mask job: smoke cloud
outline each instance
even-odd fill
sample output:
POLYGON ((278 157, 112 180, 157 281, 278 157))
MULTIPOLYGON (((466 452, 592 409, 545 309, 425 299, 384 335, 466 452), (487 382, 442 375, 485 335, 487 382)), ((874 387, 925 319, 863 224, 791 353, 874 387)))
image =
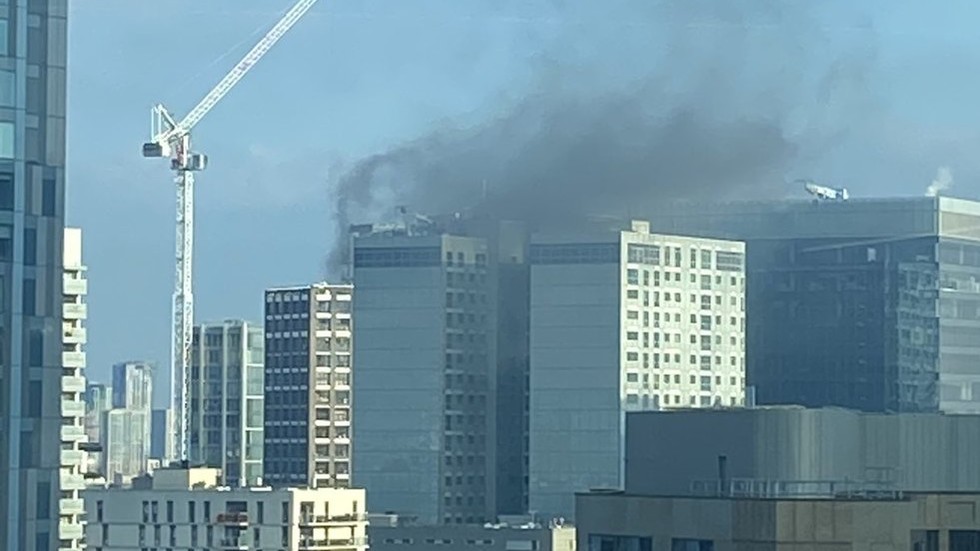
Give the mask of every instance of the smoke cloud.
MULTIPOLYGON (((597 214, 642 216, 650 205, 678 199, 782 197, 791 188, 784 183, 799 171, 798 162, 815 160, 841 140, 869 102, 866 75, 872 56, 859 50, 827 58, 819 28, 801 6, 787 11, 784 2, 707 2, 680 0, 657 3, 638 0, 606 4, 632 25, 588 31, 580 25, 572 25, 539 54, 536 69, 540 80, 520 98, 489 107, 483 122, 465 127, 439 126, 427 134, 356 162, 332 177, 337 240, 328 263, 335 268, 347 250, 342 241, 349 223, 382 220, 398 204, 425 213, 472 211, 544 224, 597 214), (616 33, 631 34, 633 42, 626 47, 616 33)), ((603 12, 587 13, 568 7, 571 3, 551 3, 557 23, 602 21, 603 12)))
POLYGON ((927 187, 926 195, 932 197, 938 196, 943 192, 951 188, 953 184, 953 177, 950 168, 945 166, 939 168, 935 177, 931 184, 927 187))

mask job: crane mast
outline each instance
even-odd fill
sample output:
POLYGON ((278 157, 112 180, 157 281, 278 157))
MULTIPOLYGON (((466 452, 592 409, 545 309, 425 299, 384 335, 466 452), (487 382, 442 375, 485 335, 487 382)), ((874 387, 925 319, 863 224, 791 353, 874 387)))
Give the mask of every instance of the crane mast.
POLYGON ((151 109, 151 140, 143 144, 143 155, 147 158, 170 158, 170 169, 175 172, 174 180, 177 198, 175 257, 175 287, 173 296, 171 370, 172 404, 177 420, 177 457, 182 460, 189 459, 189 402, 188 397, 194 310, 193 287, 194 205, 194 172, 202 170, 207 166, 207 156, 191 149, 191 131, 196 125, 314 5, 318 0, 298 0, 276 24, 180 122, 160 103, 151 109))

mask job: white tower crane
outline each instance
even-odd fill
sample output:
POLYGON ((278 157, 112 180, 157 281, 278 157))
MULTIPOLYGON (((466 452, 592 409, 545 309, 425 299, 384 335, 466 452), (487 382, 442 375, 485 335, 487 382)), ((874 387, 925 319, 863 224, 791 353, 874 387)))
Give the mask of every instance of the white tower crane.
POLYGON ((177 196, 176 231, 176 276, 173 303, 172 354, 171 359, 172 403, 177 419, 177 451, 180 459, 188 459, 188 390, 193 319, 193 297, 192 288, 193 258, 194 172, 205 169, 208 157, 191 149, 191 130, 256 64, 318 0, 299 0, 278 22, 209 93, 179 123, 163 105, 154 106, 151 113, 151 140, 143 145, 143 156, 148 157, 169 157, 170 167, 174 172, 177 196))

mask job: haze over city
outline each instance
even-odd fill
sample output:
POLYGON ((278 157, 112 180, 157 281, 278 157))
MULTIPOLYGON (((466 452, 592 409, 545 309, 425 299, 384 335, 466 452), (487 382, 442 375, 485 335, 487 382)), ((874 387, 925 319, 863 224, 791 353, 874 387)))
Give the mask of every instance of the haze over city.
MULTIPOLYGON (((421 148, 416 166, 451 166, 438 180, 423 171, 408 178, 398 164, 371 205, 352 204, 353 222, 388 214, 402 202, 420 211, 467 207, 478 202, 484 181, 493 189, 539 181, 543 192, 562 192, 562 181, 542 176, 568 166, 576 132, 600 130, 611 138, 610 151, 624 144, 638 149, 600 157, 601 164, 627 161, 654 146, 693 146, 692 158, 725 153, 745 126, 769 127, 762 156, 749 156, 735 183, 722 173, 693 172, 697 185, 727 193, 736 188, 752 196, 801 196, 789 182, 802 177, 849 188, 854 196, 923 194, 941 166, 951 167, 957 196, 976 196, 980 164, 973 152, 980 141, 980 112, 971 106, 980 89, 980 76, 969 70, 980 55, 980 41, 970 24, 978 8, 967 2, 946 2, 940 7, 902 3, 794 2, 642 2, 456 2, 425 0, 411 3, 378 1, 317 6, 197 128, 196 143, 212 160, 197 188, 197 319, 260 318, 259 292, 270 282, 300 282, 327 277, 327 256, 337 236, 336 193, 345 174, 364 158, 404 149, 421 148), (569 138, 564 150, 529 169, 513 168, 523 143, 500 143, 499 130, 509 120, 535 145, 549 142, 547 121, 569 138), (688 117, 693 129, 675 144, 669 114, 688 117)), ((178 113, 190 108, 290 3, 278 0, 242 0, 234 3, 176 0, 163 10, 145 10, 142 3, 123 0, 71 2, 69 125, 69 223, 84 226, 92 278, 91 332, 102 337, 89 345, 90 374, 105 377, 113 361, 149 358, 165 369, 169 362, 173 196, 170 178, 160 164, 139 157, 139 145, 148 136, 148 108, 159 100, 178 113), (146 37, 166 37, 177 28, 181 37, 164 47, 146 37)), ((632 178, 630 195, 673 184, 632 178)), ((364 196, 363 182, 353 182, 351 192, 364 196)))
POLYGON ((162 550, 403 551, 980 551, 980 132, 979 7, 967 2, 921 3, 778 0, 196 0, 0 0, 0 551, 162 550))

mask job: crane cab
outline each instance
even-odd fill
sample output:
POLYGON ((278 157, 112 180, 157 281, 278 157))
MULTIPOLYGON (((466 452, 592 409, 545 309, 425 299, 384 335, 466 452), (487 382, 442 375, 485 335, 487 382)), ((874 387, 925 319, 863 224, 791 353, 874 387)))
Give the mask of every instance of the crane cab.
POLYGON ((159 143, 153 142, 148 142, 143 144, 142 151, 144 157, 151 158, 157 158, 167 156, 163 146, 159 143))
POLYGON ((191 171, 200 171, 206 168, 208 159, 207 155, 199 153, 190 153, 185 156, 183 160, 180 157, 172 159, 172 170, 191 171))

